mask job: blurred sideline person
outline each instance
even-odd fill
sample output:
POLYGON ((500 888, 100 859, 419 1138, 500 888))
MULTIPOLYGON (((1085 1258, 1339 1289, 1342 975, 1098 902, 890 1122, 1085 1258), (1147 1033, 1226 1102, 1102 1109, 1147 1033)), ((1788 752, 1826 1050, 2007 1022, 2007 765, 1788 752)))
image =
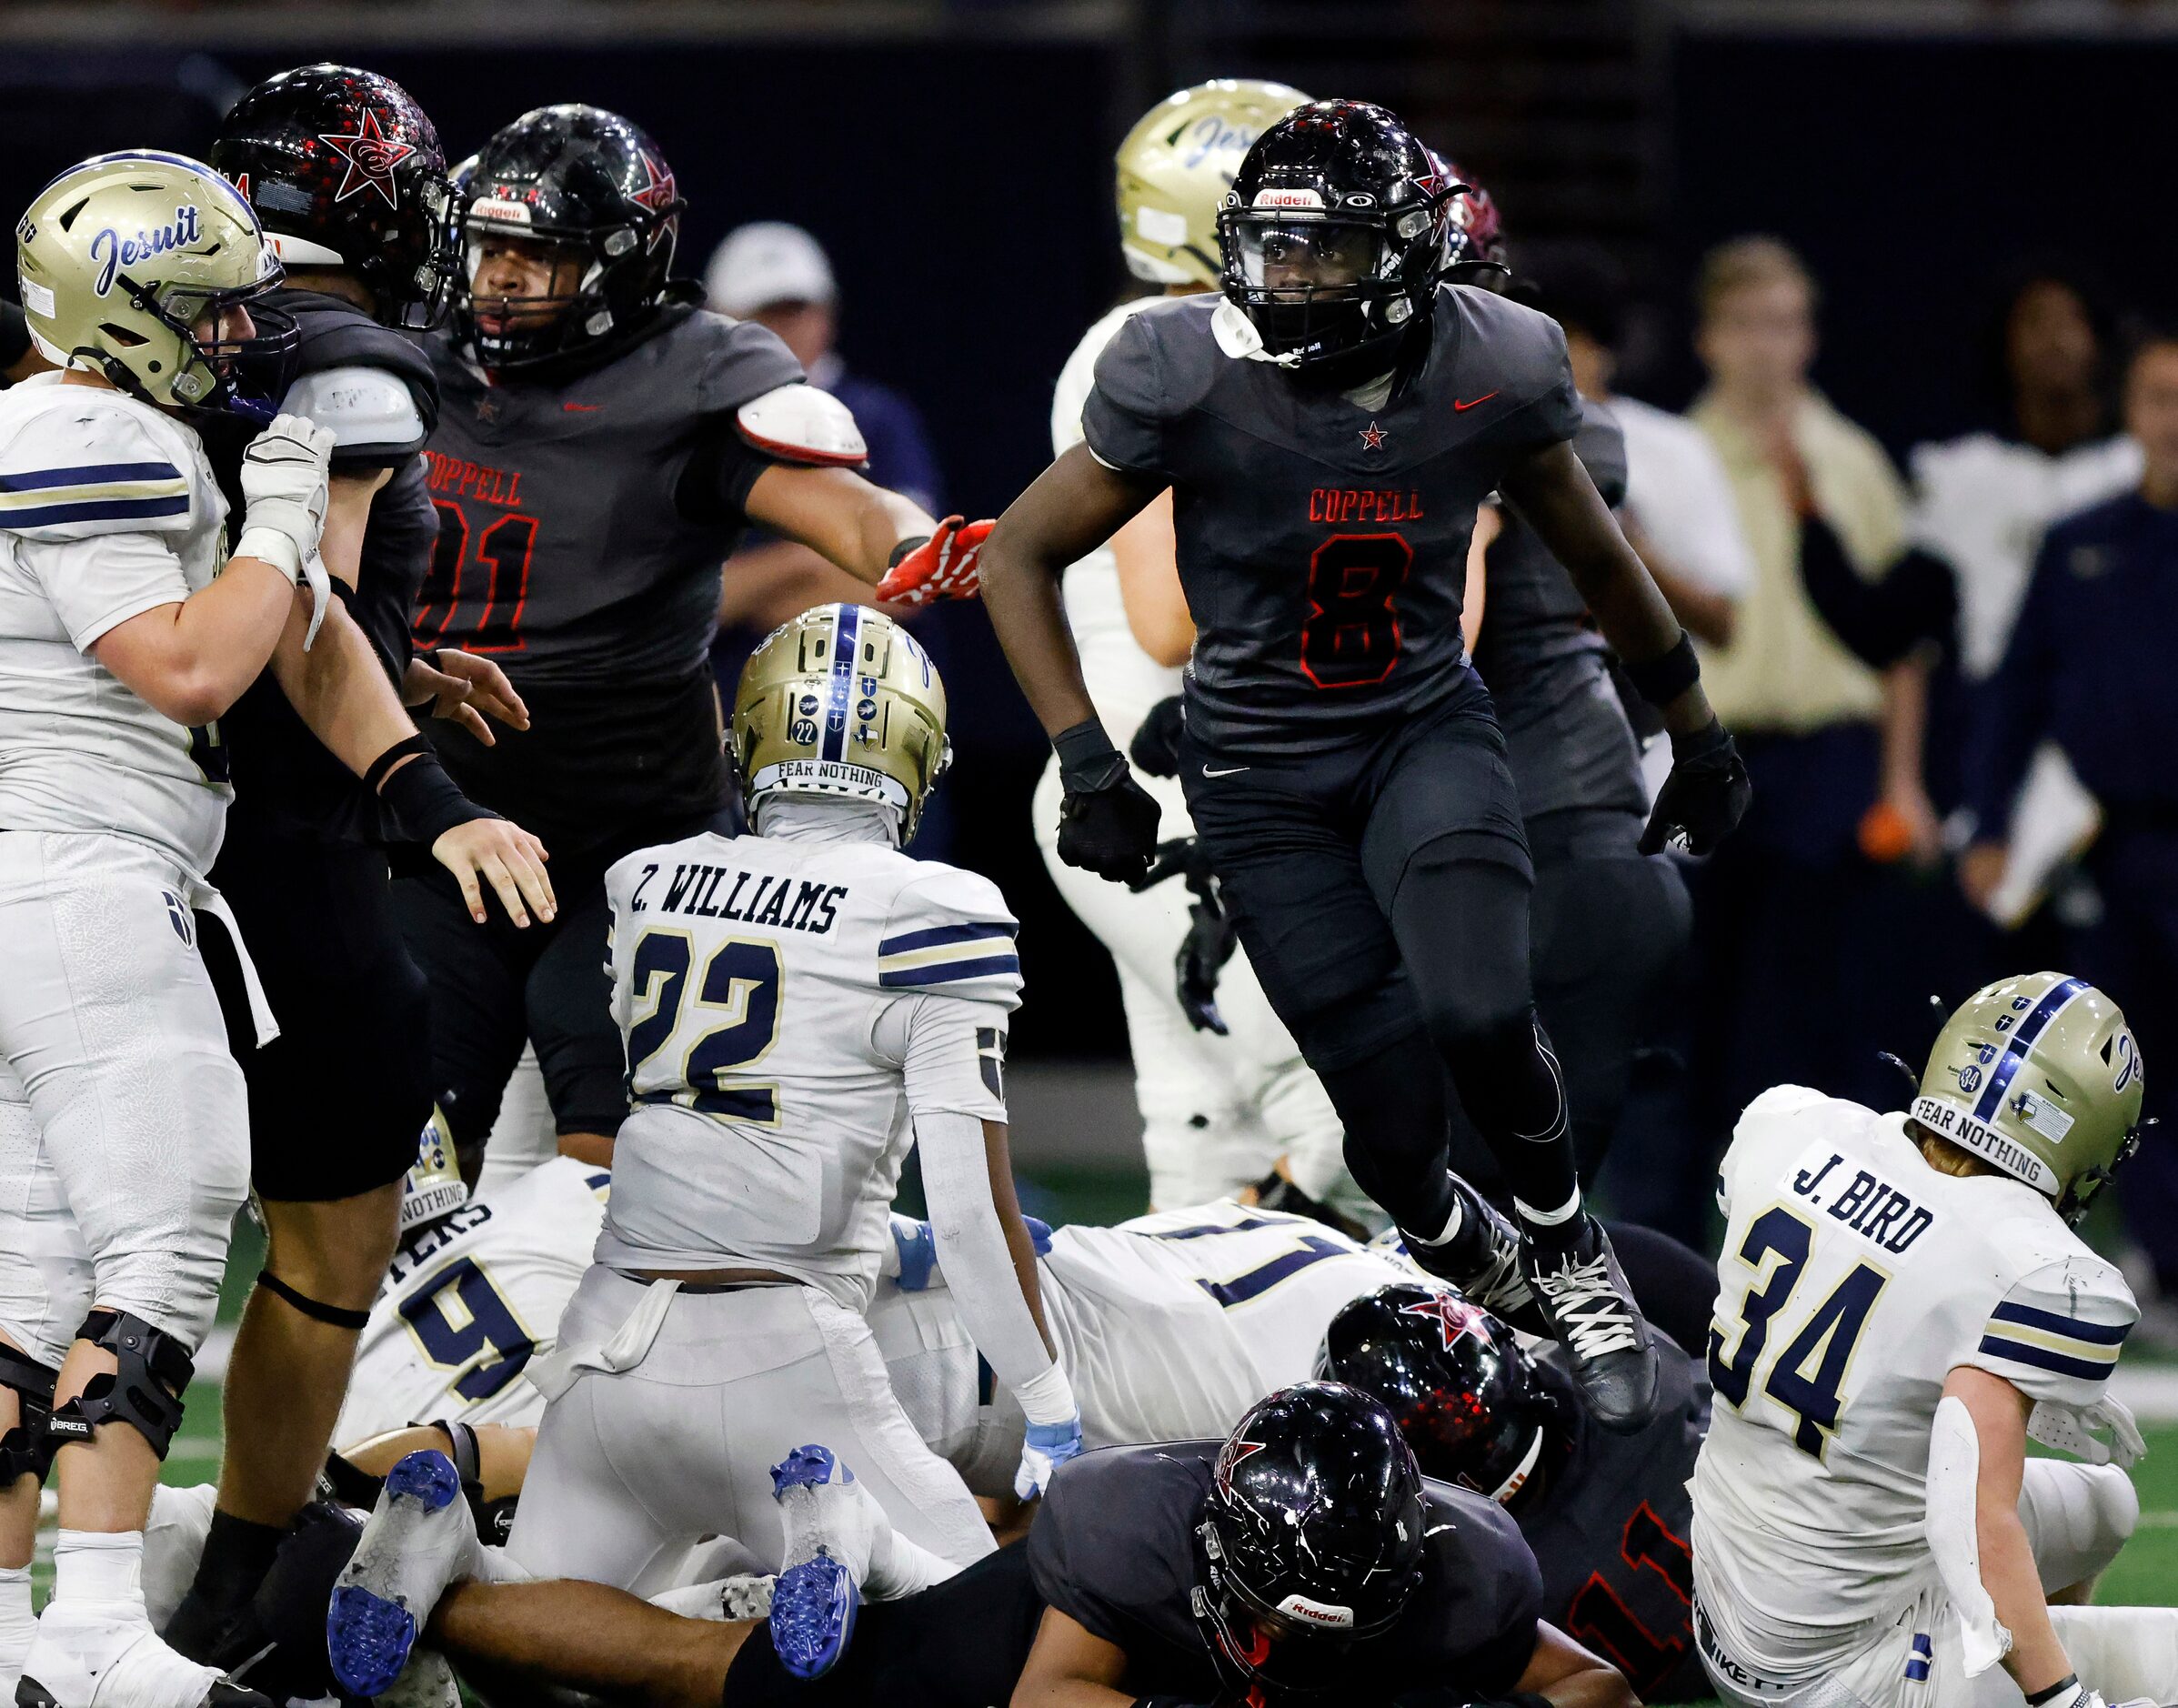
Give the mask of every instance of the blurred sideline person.
MULTIPOLYGON (((530 1372, 549 1401, 507 1552, 526 1573, 652 1586, 705 1536, 730 1536, 779 1571, 769 1532, 773 1472, 813 1439, 829 1442, 894 1521, 899 1588, 932 1583, 990 1551, 989 1531, 958 1472, 927 1448, 901 1407, 865 1317, 890 1236, 888 1211, 909 1144, 918 1150, 938 1248, 979 1351, 1028 1418, 1013 1489, 1026 1499, 1081 1447, 1081 1416, 1041 1323, 1032 1243, 1014 1201, 1001 1080, 1008 1016, 1019 1000, 1014 921, 988 879, 898 852, 948 759, 944 688, 919 646, 888 618, 854 605, 830 605, 782 627, 750 660, 735 708, 731 751, 755 829, 736 839, 708 833, 633 852, 611 868, 613 1015, 625 1034, 630 1101, 595 1261, 563 1319, 550 1367, 530 1372)), ((405 1662, 376 1646, 389 1604, 427 1605, 453 1559, 410 1557, 405 1521, 366 1532, 327 1632, 336 1667, 349 1691, 376 1694, 405 1662)), ((393 1514, 412 1493, 389 1482, 393 1514)))
MULTIPOLYGON (((271 246, 289 263, 285 283, 265 304, 296 327, 296 377, 283 406, 335 435, 323 558, 341 599, 305 666, 295 633, 221 723, 237 798, 212 877, 234 909, 283 1033, 261 1049, 230 1027, 249 1089, 253 1191, 267 1236, 267 1259, 245 1307, 223 1391, 221 1495, 198 1583, 166 1634, 180 1652, 205 1661, 269 1566, 287 1525, 311 1495, 354 1360, 356 1340, 394 1250, 401 1182, 431 1107, 427 989, 401 940, 387 867, 388 842, 430 850, 481 916, 487 889, 518 927, 553 906, 541 844, 462 796, 411 724, 400 694, 414 668, 427 698, 462 708, 480 729, 479 704, 511 720, 520 710, 495 666, 451 653, 434 667, 414 657, 408 621, 437 527, 420 452, 438 407, 437 381, 406 330, 434 319, 451 277, 443 241, 445 163, 431 122, 396 84, 348 67, 322 64, 282 74, 251 90, 224 120, 212 164, 252 200, 271 246)), ((206 951, 238 1019, 230 955, 206 951)))
POLYGON ((412 624, 419 647, 457 646, 500 662, 532 717, 487 748, 467 729, 441 723, 433 733, 447 770, 477 801, 517 817, 552 849, 558 914, 524 932, 494 921, 479 932, 454 887, 428 871, 397 885, 404 930, 432 986, 435 1092, 471 1176, 526 1038, 536 1046, 563 1150, 602 1162, 627 1109, 621 1044, 596 987, 607 920, 602 873, 625 853, 722 823, 731 790, 719 750, 719 702, 708 663, 723 560, 751 521, 813 547, 887 597, 914 601, 969 590, 983 526, 932 521, 916 504, 861 480, 862 440, 846 409, 813 387, 773 333, 701 310, 696 286, 669 279, 682 205, 670 166, 638 126, 593 106, 539 107, 499 130, 481 152, 458 211, 465 267, 452 328, 427 339, 444 405, 427 454, 440 526, 437 553, 412 624))
MULTIPOLYGON (((2141 1032, 2152 1042, 2178 1035, 2178 686, 2170 666, 2178 644, 2178 336, 2164 331, 2143 341, 2129 364, 2124 419, 2144 458, 2138 488, 2053 526, 2043 539, 2008 648, 1982 697, 1965 765, 1979 841, 1962 861, 1962 877, 1973 899, 1983 900, 2002 868, 2007 839, 2032 834, 2018 791, 2040 743, 2054 742, 2099 804, 2101 827, 2084 861, 2102 899, 2100 918, 2076 933, 2073 949, 2083 970, 2104 989, 2123 992, 2141 1032)), ((2178 1157, 2168 1145, 2153 1147, 2129 1175, 2124 1201, 2128 1228, 2151 1258, 2159 1291, 2178 1296, 2178 1157)), ((2168 1084, 2159 1079, 2147 1090, 2148 1114, 2167 1120, 2173 1113, 2168 1084)))
POLYGON ((49 367, 32 338, 23 309, 15 303, 0 299, 0 387, 18 382, 49 367))
POLYGON ((1889 564, 1905 542, 1906 493, 1879 444, 1840 415, 1808 382, 1816 347, 1814 285, 1795 255, 1775 239, 1751 236, 1712 250, 1701 274, 1698 345, 1711 384, 1690 413, 1722 458, 1758 574, 1738 607, 1729 644, 1704 647, 1704 681, 1713 675, 1720 715, 1747 734, 1747 762, 1757 801, 1738 836, 1687 876, 1695 906, 1687 1110, 1643 1136, 1649 1166, 1619 1181, 1627 1214, 1704 1246, 1708 1165, 1741 1107, 1770 1084, 1804 1081, 1876 1102, 1891 1090, 1877 1051, 1917 1032, 1919 1016, 1902 994, 1907 981, 1877 976, 1905 957, 1912 922, 1902 900, 1892 919, 1883 875, 1862 851, 1862 822, 1879 801, 1891 804, 1926 855, 1935 853, 1937 829, 1918 774, 1925 679, 1912 664, 1882 678, 1858 660, 1817 614, 1800 578, 1797 473, 1862 574, 1889 564), (1793 1022, 1812 1004, 1833 1021, 1817 1031, 1793 1022))
POLYGON ((1710 1355, 1716 1411, 1692 1478, 1696 1632, 1717 1694, 1726 1704, 1922 1703, 1932 1708, 2029 1700, 2037 1708, 2099 1708, 2104 1698, 2168 1702, 2178 1691, 2178 1609, 2050 1605, 2107 1565, 2138 1517, 2138 1499, 2123 1472, 2141 1453, 2140 1433, 2106 1386, 2139 1312, 2117 1270, 2090 1251, 2071 1227, 2140 1141, 2142 1054, 2123 1013, 2084 980, 2039 972, 1982 989, 1952 1014, 1931 1051, 1910 1111, 1887 1114, 1794 1085, 1767 1090, 1745 1110, 1718 1177, 1727 1222, 1710 1355), (2025 1458, 2029 1437, 2094 1462, 2025 1458))
MULTIPOLYGON (((1033 829, 1060 896, 1114 956, 1124 1005, 1153 1208, 1170 1208, 1268 1187, 1280 1200, 1276 1176, 1313 1202, 1333 1202, 1348 1215, 1367 1208, 1344 1170, 1339 1118, 1291 1035, 1271 1010, 1244 952, 1219 937, 1232 959, 1212 969, 1215 1020, 1178 996, 1176 961, 1196 949, 1199 902, 1180 881, 1137 890, 1108 883, 1058 858, 1061 765, 1054 757, 1033 798, 1033 829)), ((1059 376, 1050 417, 1054 456, 1082 442, 1081 417, 1100 353, 1129 318, 1159 301, 1216 289, 1219 269, 1217 212, 1242 157, 1262 130, 1308 98, 1284 85, 1221 78, 1178 92, 1149 110, 1115 153, 1122 253, 1131 274, 1152 289, 1113 308, 1086 333, 1059 376)), ((1170 498, 1164 496, 1068 571, 1064 585, 1066 616, 1099 716, 1123 743, 1131 739, 1156 707, 1178 694, 1195 632, 1175 568, 1170 498)), ((1148 778, 1163 843, 1194 834, 1177 778, 1148 778)))
MULTIPOLYGON (((246 1195, 250 1142, 246 1086, 197 945, 203 918, 234 919, 208 881, 232 796, 216 724, 286 641, 320 642, 332 601, 318 556, 332 432, 279 415, 244 453, 240 481, 246 508, 232 556, 225 549, 226 509, 196 427, 240 405, 268 412, 272 396, 239 396, 247 369, 289 345, 252 320, 282 273, 246 203, 209 166, 176 155, 127 153, 95 156, 44 188, 16 225, 16 263, 39 354, 67 372, 38 376, 0 396, 0 1171, 7 1201, 0 1246, 0 1682, 27 1708, 261 1702, 170 1649, 150 1628, 138 1584, 148 1504, 217 1301, 232 1220, 246 1195), (61 1486, 52 1598, 34 1623, 29 1572, 41 1482, 52 1465, 61 1486)), ((248 992, 257 1041, 277 1031, 253 973, 248 992)))
MULTIPOLYGON (((936 455, 919 410, 897 390, 848 370, 835 347, 838 326, 838 292, 830 262, 815 237, 800 226, 762 220, 738 226, 713 252, 703 278, 708 306, 712 311, 767 327, 778 335, 808 376, 808 383, 837 397, 852 414, 868 451, 867 477, 936 515, 940 486, 936 455)), ((722 584, 714 666, 723 692, 729 697, 756 643, 781 623, 820 603, 848 599, 868 603, 869 588, 808 547, 788 539, 747 541, 728 560, 722 584)))

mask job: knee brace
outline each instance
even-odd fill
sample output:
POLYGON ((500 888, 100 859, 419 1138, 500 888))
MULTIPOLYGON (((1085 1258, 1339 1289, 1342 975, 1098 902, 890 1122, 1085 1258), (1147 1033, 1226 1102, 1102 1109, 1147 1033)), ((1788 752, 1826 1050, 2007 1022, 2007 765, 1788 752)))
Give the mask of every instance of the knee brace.
POLYGON ((42 1482, 50 1465, 53 1449, 46 1432, 51 1413, 57 1373, 11 1347, 0 1343, 0 1385, 16 1393, 20 1414, 16 1425, 0 1436, 0 1491, 11 1487, 22 1475, 33 1475, 42 1482))
POLYGON ((94 1377, 80 1395, 52 1411, 45 1428, 51 1447, 90 1442, 97 1426, 117 1420, 138 1429, 162 1462, 184 1415, 182 1394, 194 1376, 193 1356, 176 1337, 131 1313, 99 1308, 89 1313, 76 1336, 115 1354, 116 1371, 94 1377))

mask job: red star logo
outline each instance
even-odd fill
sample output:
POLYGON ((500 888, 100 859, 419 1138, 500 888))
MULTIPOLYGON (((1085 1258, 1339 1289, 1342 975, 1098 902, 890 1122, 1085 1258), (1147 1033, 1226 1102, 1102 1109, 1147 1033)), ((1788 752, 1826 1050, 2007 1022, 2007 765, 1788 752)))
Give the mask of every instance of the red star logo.
POLYGON ((1215 1468, 1215 1479, 1220 1492, 1230 1498, 1232 1493, 1231 1483, 1232 1472, 1243 1460, 1264 1450, 1265 1444, 1241 1439, 1235 1439, 1229 1442, 1221 1452, 1215 1468))
MULTIPOLYGON (((666 215, 677 199, 675 176, 670 168, 647 152, 639 152, 638 158, 647 179, 645 187, 629 193, 627 198, 657 214, 666 215)), ((672 232, 674 221, 669 217, 659 219, 649 234, 646 247, 652 250, 672 232)))
POLYGON ((1389 436, 1373 419, 1368 427, 1359 433, 1364 449, 1373 452, 1380 450, 1389 436))
POLYGON ((390 208, 398 205, 392 176, 395 166, 416 151, 414 146, 386 137, 374 109, 365 108, 357 133, 320 136, 318 139, 341 157, 346 166, 342 183, 333 198, 336 204, 367 188, 377 192, 390 208))
POLYGON ((1450 1351, 1462 1338, 1471 1335, 1488 1346, 1490 1340, 1488 1313, 1452 1292, 1432 1292, 1427 1299, 1400 1308, 1400 1313, 1434 1319, 1438 1323, 1444 1351, 1450 1351))

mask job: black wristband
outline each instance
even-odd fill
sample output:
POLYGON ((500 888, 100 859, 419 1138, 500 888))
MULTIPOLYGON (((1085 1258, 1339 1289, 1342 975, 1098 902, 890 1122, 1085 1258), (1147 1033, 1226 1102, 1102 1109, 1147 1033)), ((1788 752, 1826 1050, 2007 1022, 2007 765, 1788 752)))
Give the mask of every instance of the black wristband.
POLYGON ((1054 736, 1052 745, 1060 765, 1062 784, 1069 792, 1106 788, 1126 769, 1126 762, 1113 745, 1099 719, 1092 718, 1054 736))
POLYGON ((470 801, 447 773, 423 737, 414 738, 427 749, 387 777, 382 769, 390 758, 400 757, 396 749, 384 756, 370 768, 385 779, 377 789, 378 799, 391 814, 399 831, 407 839, 427 848, 447 831, 467 822, 499 817, 470 801))
POLYGON ((897 543, 888 558, 888 568, 897 568, 911 554, 928 543, 933 536, 920 536, 902 539, 897 543))
POLYGON ((1659 657, 1642 662, 1625 661, 1624 668, 1628 678, 1645 700, 1660 708, 1669 705, 1698 682, 1701 671, 1691 638, 1681 629, 1676 645, 1659 657))
POLYGON ((1670 737, 1674 763, 1700 759, 1732 747, 1731 738, 1719 718, 1712 715, 1708 722, 1696 730, 1670 737))
POLYGON ((377 793, 385 781, 387 774, 401 759, 412 755, 431 755, 434 751, 431 742, 420 731, 393 744, 375 759, 363 773, 362 781, 366 789, 377 793))
POLYGON ((2041 1708, 2041 1704, 2050 1702, 2066 1691, 2076 1688, 2079 1683, 2076 1673, 2068 1673, 2061 1680, 2042 1691, 2025 1696, 2025 1700, 2031 1708, 2041 1708))

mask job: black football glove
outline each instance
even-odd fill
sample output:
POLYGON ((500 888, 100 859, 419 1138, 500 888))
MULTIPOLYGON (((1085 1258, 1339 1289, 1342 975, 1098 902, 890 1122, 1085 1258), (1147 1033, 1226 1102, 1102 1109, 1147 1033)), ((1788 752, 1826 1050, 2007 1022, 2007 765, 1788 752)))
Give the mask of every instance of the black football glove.
POLYGON ((1111 744, 1099 724, 1092 719, 1062 732, 1054 741, 1065 795, 1056 848, 1062 861, 1112 881, 1129 882, 1145 874, 1156 847, 1160 808, 1131 776, 1126 760, 1111 744))
POLYGON ((1192 1029, 1226 1036, 1230 1032, 1215 1002, 1220 970, 1233 954, 1237 940, 1236 928, 1223 905, 1218 882, 1196 838, 1184 838, 1160 842, 1149 869, 1129 886, 1139 893, 1174 876, 1182 876, 1193 898, 1189 929, 1175 958, 1177 998, 1192 1029))
POLYGON ((1638 847, 1641 855, 1654 854, 1671 845, 1693 855, 1708 855, 1739 823, 1750 805, 1753 790, 1747 770, 1729 733, 1714 717, 1703 728, 1685 736, 1672 735, 1673 766, 1659 794, 1638 847))
POLYGON ((1184 727, 1181 697, 1174 694, 1153 706, 1129 744, 1129 755, 1135 766, 1148 775, 1169 779, 1179 774, 1179 744, 1184 727))

